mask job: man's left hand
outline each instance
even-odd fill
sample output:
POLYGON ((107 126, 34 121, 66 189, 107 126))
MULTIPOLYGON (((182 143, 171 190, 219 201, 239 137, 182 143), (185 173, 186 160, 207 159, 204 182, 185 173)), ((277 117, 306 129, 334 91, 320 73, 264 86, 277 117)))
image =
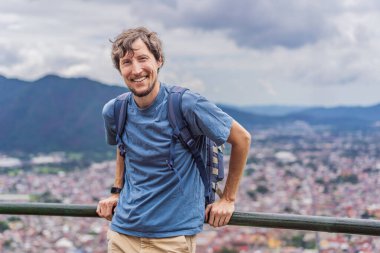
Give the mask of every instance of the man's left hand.
POLYGON ((228 224, 233 213, 235 209, 235 203, 234 201, 230 201, 223 199, 221 199, 209 205, 206 207, 205 214, 205 219, 207 223, 214 227, 220 227, 228 224))

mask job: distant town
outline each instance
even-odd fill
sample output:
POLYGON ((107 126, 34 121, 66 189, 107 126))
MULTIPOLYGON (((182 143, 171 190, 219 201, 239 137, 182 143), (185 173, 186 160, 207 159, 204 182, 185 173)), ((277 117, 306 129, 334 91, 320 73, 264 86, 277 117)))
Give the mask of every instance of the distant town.
MULTIPOLYGON (((252 132, 252 146, 239 193, 236 211, 247 212, 262 212, 374 219, 380 219, 380 130, 370 130, 335 131, 323 126, 311 126, 304 122, 300 121, 295 123, 264 129, 257 129, 252 132)), ((56 202, 66 204, 96 204, 99 199, 106 197, 113 182, 114 161, 83 163, 81 154, 53 153, 19 157, 6 154, 0 154, 0 201, 56 202)), ((380 237, 298 231, 293 230, 230 226, 215 230, 206 224, 204 230, 197 238, 197 253, 299 253, 303 252, 310 253, 380 253, 380 237)), ((93 218, 0 215, 0 252, 36 252, 102 253, 106 252, 106 234, 109 224, 106 220, 93 218)), ((228 157, 228 149, 224 160, 228 169, 228 157)))

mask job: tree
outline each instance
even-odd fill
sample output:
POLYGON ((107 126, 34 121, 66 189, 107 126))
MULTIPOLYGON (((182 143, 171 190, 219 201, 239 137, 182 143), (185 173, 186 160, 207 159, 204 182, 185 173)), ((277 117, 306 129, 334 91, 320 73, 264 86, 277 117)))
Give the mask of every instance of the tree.
POLYGON ((222 247, 223 248, 215 252, 218 253, 238 253, 238 250, 232 248, 222 247))
POLYGON ((0 233, 4 232, 4 231, 9 229, 9 227, 8 223, 4 221, 0 221, 0 233))

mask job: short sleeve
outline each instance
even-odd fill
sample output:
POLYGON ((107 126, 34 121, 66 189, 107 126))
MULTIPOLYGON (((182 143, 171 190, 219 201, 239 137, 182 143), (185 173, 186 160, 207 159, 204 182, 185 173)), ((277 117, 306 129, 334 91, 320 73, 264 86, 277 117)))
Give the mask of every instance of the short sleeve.
POLYGON ((112 99, 104 105, 102 112, 102 114, 104 121, 105 132, 106 142, 110 145, 115 145, 117 144, 116 139, 116 134, 117 136, 116 130, 116 126, 114 116, 114 107, 115 99, 112 99))
POLYGON ((182 100, 182 111, 187 122, 188 123, 192 133, 196 136, 199 135, 205 135, 214 141, 217 145, 221 145, 226 142, 229 136, 231 127, 232 126, 233 118, 223 111, 213 103, 209 101, 204 97, 198 94, 187 91, 184 94, 182 100))

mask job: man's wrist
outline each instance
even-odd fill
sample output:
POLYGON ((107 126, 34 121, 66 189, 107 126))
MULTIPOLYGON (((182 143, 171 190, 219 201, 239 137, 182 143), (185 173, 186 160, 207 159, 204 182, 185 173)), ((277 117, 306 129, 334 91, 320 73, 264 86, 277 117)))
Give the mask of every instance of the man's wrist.
POLYGON ((232 197, 222 196, 222 198, 221 199, 227 202, 231 202, 234 203, 236 199, 236 197, 232 197))
POLYGON ((111 194, 119 194, 122 190, 122 188, 116 187, 113 186, 110 191, 111 194))

